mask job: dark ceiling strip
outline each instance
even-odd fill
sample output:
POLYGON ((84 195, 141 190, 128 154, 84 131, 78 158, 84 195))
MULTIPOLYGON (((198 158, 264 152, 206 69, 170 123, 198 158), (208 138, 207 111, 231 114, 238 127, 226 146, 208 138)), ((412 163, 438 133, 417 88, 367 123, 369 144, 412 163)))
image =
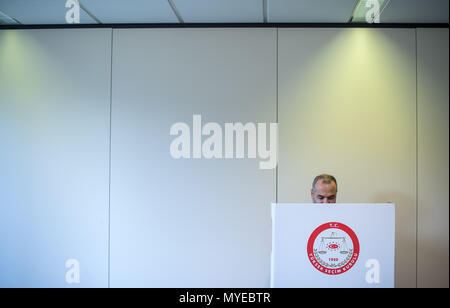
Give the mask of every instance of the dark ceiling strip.
POLYGON ((115 24, 61 24, 23 25, 0 25, 0 29, 50 29, 73 28, 449 28, 449 23, 364 23, 123 23, 115 24))

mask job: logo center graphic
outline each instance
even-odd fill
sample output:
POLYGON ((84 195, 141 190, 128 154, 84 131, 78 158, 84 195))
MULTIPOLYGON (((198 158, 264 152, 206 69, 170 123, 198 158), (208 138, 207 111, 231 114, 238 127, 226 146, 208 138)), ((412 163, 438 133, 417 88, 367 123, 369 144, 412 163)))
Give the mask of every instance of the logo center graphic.
POLYGON ((307 248, 308 258, 313 266, 318 270, 323 273, 331 275, 336 275, 341 274, 351 269, 356 262, 359 256, 359 242, 357 237, 353 230, 344 224, 337 222, 328 222, 316 228, 312 233, 308 241, 307 248))

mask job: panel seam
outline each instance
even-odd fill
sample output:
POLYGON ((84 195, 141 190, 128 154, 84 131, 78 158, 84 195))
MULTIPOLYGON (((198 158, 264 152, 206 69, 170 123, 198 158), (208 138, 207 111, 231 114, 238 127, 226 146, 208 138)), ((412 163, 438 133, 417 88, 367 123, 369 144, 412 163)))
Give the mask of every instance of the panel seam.
POLYGON ((111 261, 110 263, 111 257, 111 159, 112 137, 112 82, 113 74, 112 76, 113 64, 113 34, 114 30, 111 28, 111 43, 110 49, 111 47, 110 56, 110 89, 109 114, 109 173, 108 196, 108 272, 107 276, 108 280, 108 288, 110 288, 110 273, 111 261))
POLYGON ((280 127, 279 126, 279 113, 278 94, 279 96, 278 89, 279 86, 278 81, 278 77, 279 65, 278 61, 279 55, 279 42, 278 38, 279 34, 279 30, 277 27, 276 32, 276 122, 278 127, 277 132, 277 155, 276 176, 276 203, 278 203, 278 178, 279 160, 280 162, 279 155, 280 155, 279 150, 280 146, 279 145, 280 140, 279 139, 280 134, 279 131, 280 127))
POLYGON ((419 126, 418 119, 419 115, 418 110, 418 58, 417 53, 418 55, 417 32, 417 28, 415 28, 415 69, 416 77, 415 81, 416 85, 415 89, 416 99, 416 288, 418 288, 418 262, 419 256, 418 252, 419 238, 419 234, 418 230, 419 226, 419 183, 418 185, 419 179, 419 130, 418 126, 419 126))

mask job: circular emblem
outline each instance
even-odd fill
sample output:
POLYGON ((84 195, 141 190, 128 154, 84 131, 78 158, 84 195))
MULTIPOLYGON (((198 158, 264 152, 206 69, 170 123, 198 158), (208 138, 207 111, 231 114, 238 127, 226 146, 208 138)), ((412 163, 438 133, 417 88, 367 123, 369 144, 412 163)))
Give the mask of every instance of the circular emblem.
POLYGON ((344 224, 337 222, 328 222, 317 227, 312 233, 308 240, 307 247, 308 258, 313 266, 318 270, 323 273, 331 275, 337 275, 346 272, 352 268, 356 262, 359 256, 359 242, 357 237, 353 230, 344 224))

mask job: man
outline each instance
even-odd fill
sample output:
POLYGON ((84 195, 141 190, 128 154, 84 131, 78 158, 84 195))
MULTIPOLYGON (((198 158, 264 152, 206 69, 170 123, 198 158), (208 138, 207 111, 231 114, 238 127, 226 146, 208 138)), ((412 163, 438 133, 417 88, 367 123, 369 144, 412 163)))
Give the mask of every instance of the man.
POLYGON ((332 175, 324 174, 316 176, 313 182, 311 192, 311 196, 313 203, 336 203, 337 185, 336 179, 332 175))

